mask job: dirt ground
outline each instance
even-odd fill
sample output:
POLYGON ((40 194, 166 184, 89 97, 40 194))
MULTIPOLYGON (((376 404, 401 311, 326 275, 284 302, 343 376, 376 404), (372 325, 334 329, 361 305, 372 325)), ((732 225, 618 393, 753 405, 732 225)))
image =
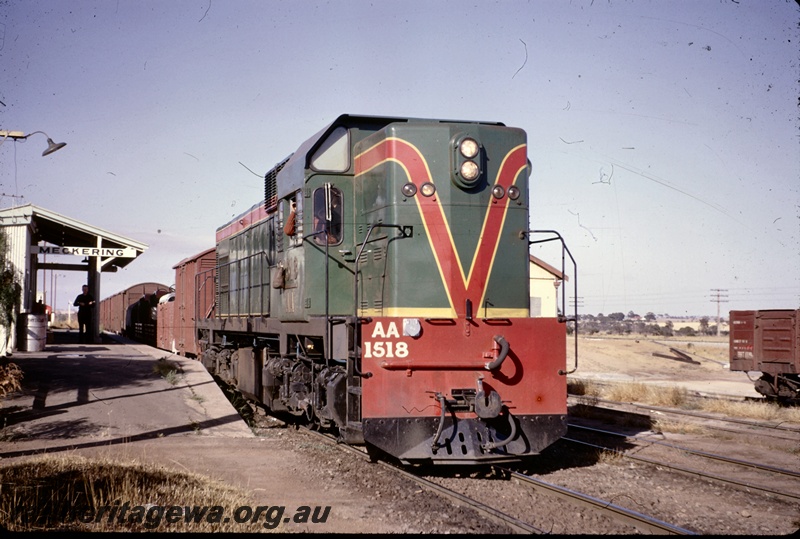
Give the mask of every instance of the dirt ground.
MULTIPOLYGON (((569 377, 573 379, 591 379, 638 382, 651 384, 676 385, 695 392, 750 397, 760 397, 754 389, 753 382, 761 373, 731 372, 728 368, 729 343, 727 337, 681 338, 658 339, 606 337, 586 337, 578 339, 578 370, 569 377), (689 356, 695 363, 681 361, 672 348, 689 356), (669 359, 662 356, 670 356, 676 359, 669 359)), ((575 367, 573 340, 568 347, 568 368, 575 367)))

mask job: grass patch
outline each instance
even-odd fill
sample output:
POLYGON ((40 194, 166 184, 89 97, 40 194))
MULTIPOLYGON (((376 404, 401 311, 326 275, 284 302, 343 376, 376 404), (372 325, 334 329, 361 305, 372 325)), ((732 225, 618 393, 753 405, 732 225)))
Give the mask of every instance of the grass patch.
POLYGON ((568 379, 568 393, 573 395, 582 396, 600 397, 603 391, 602 387, 596 383, 590 380, 572 379, 568 379))
POLYGON ((703 425, 695 424, 689 422, 658 419, 654 423, 652 430, 656 432, 669 432, 679 434, 689 434, 696 435, 707 434, 707 430, 703 425))
POLYGON ((800 423, 800 407, 787 407, 768 401, 734 401, 722 399, 705 399, 693 397, 684 387, 665 387, 637 382, 607 383, 600 384, 585 380, 573 380, 569 382, 568 390, 570 394, 581 396, 586 405, 596 404, 598 399, 603 399, 621 402, 629 402, 715 413, 734 417, 765 421, 800 423))
POLYGON ((171 385, 175 385, 177 384, 182 373, 180 366, 172 362, 167 361, 165 358, 160 358, 153 367, 153 371, 167 381, 171 385))
POLYGON ((21 387, 21 381, 23 377, 23 373, 15 363, 9 363, 3 362, 0 366, 0 399, 10 393, 19 390, 21 387))
POLYGON ((686 406, 689 400, 686 389, 678 387, 658 387, 642 383, 626 383, 624 384, 615 384, 607 388, 603 393, 603 398, 623 402, 638 402, 664 406, 679 407, 686 406))
POLYGON ((106 459, 89 459, 73 456, 49 456, 0 468, 0 526, 10 531, 32 531, 47 530, 93 532, 152 531, 211 532, 240 532, 263 531, 262 524, 242 524, 223 521, 238 507, 248 503, 247 494, 203 476, 134 462, 123 463, 106 459), (162 508, 169 507, 210 507, 202 519, 181 519, 169 523, 162 508), (124 504, 130 507, 120 519, 124 504), (219 508, 216 517, 211 516, 215 506, 219 508), (104 506, 118 508, 101 512, 104 506))
POLYGON ((253 408, 249 402, 235 386, 227 383, 220 377, 214 375, 213 377, 218 386, 219 386, 228 400, 251 429, 256 426, 255 416, 253 408))
POLYGON ((709 400, 708 402, 704 402, 701 407, 705 411, 724 414, 731 416, 766 421, 771 421, 800 423, 800 408, 793 408, 782 406, 776 403, 767 401, 737 401, 709 400))
POLYGON ((598 451, 596 458, 598 463, 602 464, 617 465, 625 462, 624 456, 625 458, 624 452, 606 449, 600 451, 598 451))

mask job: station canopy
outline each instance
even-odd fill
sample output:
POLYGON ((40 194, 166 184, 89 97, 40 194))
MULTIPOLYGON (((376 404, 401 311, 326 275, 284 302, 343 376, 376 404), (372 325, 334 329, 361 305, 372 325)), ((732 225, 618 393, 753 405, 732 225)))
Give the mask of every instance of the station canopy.
MULTIPOLYGON (((147 249, 148 245, 43 208, 29 204, 21 206, 0 210, 0 226, 27 226, 30 231, 30 247, 34 250, 33 254, 67 255, 80 256, 97 260, 97 270, 104 272, 113 271, 128 265, 147 249), (46 245, 36 245, 43 241, 46 245)), ((70 264, 39 264, 39 269, 56 269, 75 270, 81 268, 70 264)))

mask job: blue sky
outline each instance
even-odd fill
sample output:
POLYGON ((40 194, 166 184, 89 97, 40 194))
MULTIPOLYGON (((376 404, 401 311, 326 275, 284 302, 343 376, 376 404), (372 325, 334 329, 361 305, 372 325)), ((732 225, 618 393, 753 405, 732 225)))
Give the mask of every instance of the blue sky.
MULTIPOLYGON (((0 130, 44 131, 68 147, 43 159, 44 136, 0 145, 0 207, 31 203, 150 245, 146 253, 121 272, 102 276, 103 298, 140 281, 174 282, 173 264, 213 245, 215 228, 263 198, 262 175, 312 134, 342 113, 500 121, 527 130, 532 164, 532 227, 560 231, 578 262, 578 295, 582 313, 652 312, 676 315, 717 314, 712 290, 726 290, 722 309, 800 308, 800 161, 798 95, 800 29, 797 3, 783 0, 591 1, 381 1, 104 0, 0 1, 0 130)), ((59 275, 57 307, 64 308, 80 290, 81 274, 59 275)), ((560 255, 547 251, 534 253, 558 263, 560 255)))

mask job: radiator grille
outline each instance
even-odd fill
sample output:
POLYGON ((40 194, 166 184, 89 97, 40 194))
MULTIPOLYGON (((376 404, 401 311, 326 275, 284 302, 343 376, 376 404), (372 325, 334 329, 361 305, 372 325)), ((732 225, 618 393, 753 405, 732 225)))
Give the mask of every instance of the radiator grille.
POLYGON ((274 210, 277 205, 278 194, 277 183, 277 175, 287 163, 291 156, 289 156, 270 170, 265 176, 265 210, 268 211, 274 210))

